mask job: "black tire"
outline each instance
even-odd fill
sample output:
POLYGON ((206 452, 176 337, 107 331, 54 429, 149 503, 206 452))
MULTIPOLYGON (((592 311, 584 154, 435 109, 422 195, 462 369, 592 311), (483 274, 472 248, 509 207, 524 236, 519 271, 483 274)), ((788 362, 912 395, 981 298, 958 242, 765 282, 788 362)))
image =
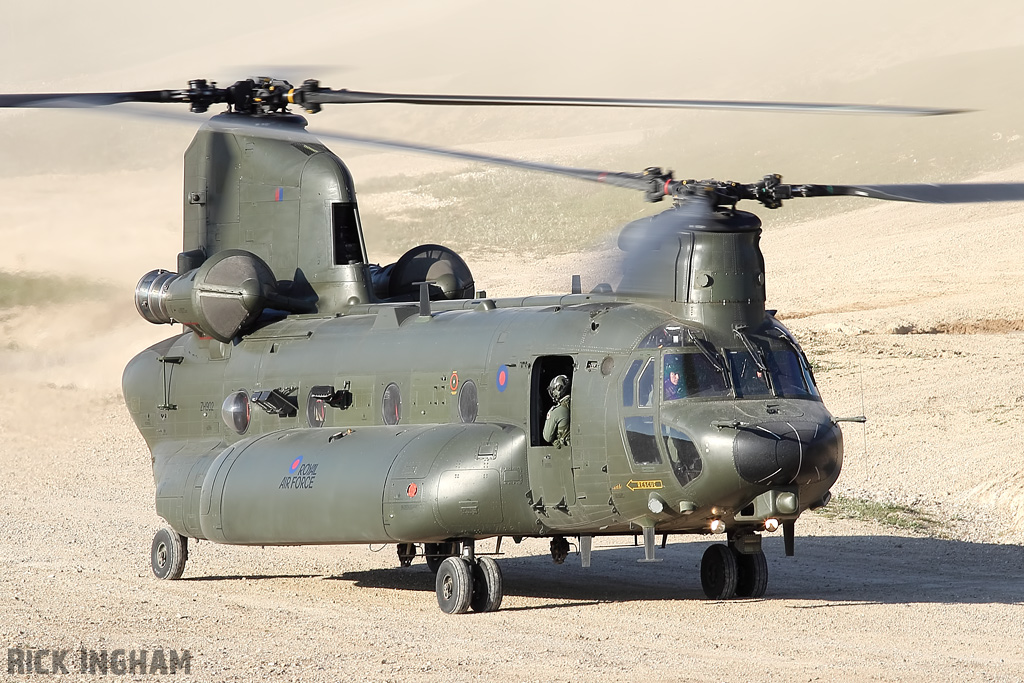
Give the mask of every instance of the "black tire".
POLYGON ((503 597, 502 574, 496 561, 489 557, 478 557, 472 568, 472 574, 473 584, 470 605, 474 612, 490 612, 497 611, 500 607, 503 597))
POLYGON ((438 570, 435 585, 437 598, 440 609, 447 614, 462 614, 469 610, 473 592, 473 581, 469 563, 461 557, 448 557, 443 560, 438 570))
POLYGON ((728 545, 720 544, 714 544, 707 548, 703 556, 701 564, 701 582, 705 595, 711 599, 729 599, 735 596, 738 576, 738 572, 736 556, 728 545))
POLYGON ((444 543, 428 543, 424 544, 424 555, 428 567, 433 573, 437 573, 443 561, 448 557, 459 555, 459 545, 455 542, 446 542, 444 543))
POLYGON ((187 539, 171 529, 166 527, 161 529, 155 534, 151 548, 151 566, 154 573, 157 578, 168 580, 176 580, 181 578, 188 555, 187 539))
POLYGON ((749 554, 735 552, 738 572, 736 591, 737 597, 754 598, 761 598, 765 594, 768 583, 768 570, 767 561, 763 551, 759 550, 757 553, 749 554))

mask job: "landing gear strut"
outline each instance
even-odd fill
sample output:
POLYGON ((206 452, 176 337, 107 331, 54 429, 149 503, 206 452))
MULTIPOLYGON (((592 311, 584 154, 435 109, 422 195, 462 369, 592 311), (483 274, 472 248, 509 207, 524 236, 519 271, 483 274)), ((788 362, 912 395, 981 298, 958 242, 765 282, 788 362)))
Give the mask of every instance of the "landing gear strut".
POLYGON ((410 567, 416 555, 416 549, 414 544, 410 543, 399 543, 397 546, 397 553, 401 568, 402 567, 410 567))
POLYGON ((550 542, 550 550, 554 564, 563 564, 568 555, 570 548, 568 541, 563 536, 554 536, 550 542))
POLYGON ((458 542, 450 541, 452 542, 434 543, 425 543, 423 547, 423 551, 426 562, 429 569, 436 574, 446 558, 459 555, 460 550, 460 546, 458 542))

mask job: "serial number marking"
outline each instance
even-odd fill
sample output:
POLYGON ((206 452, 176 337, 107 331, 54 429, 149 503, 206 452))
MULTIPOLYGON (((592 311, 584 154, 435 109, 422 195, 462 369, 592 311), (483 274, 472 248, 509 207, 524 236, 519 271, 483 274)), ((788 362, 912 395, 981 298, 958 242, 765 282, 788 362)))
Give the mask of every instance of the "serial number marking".
POLYGON ((630 480, 626 485, 631 491, 642 490, 651 490, 663 488, 663 480, 644 480, 640 481, 636 480, 630 480))

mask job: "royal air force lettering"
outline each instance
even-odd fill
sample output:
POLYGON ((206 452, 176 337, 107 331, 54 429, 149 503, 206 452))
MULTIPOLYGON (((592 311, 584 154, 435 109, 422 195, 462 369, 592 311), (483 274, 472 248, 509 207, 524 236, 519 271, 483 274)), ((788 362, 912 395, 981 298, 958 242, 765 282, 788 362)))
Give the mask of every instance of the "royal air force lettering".
POLYGON ((283 477, 278 488, 292 490, 308 490, 313 488, 317 469, 319 463, 304 463, 302 456, 298 456, 291 463, 288 476, 283 477))

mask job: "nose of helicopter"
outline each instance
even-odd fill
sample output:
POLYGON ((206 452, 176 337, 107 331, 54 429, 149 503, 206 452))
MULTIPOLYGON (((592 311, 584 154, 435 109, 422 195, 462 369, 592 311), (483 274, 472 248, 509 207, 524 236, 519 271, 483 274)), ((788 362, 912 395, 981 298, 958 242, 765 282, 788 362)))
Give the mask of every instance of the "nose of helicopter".
POLYGON ((842 436, 840 431, 831 421, 817 422, 787 421, 742 426, 738 431, 733 443, 733 453, 736 469, 742 478, 752 483, 770 485, 808 484, 835 477, 842 462, 842 436))

